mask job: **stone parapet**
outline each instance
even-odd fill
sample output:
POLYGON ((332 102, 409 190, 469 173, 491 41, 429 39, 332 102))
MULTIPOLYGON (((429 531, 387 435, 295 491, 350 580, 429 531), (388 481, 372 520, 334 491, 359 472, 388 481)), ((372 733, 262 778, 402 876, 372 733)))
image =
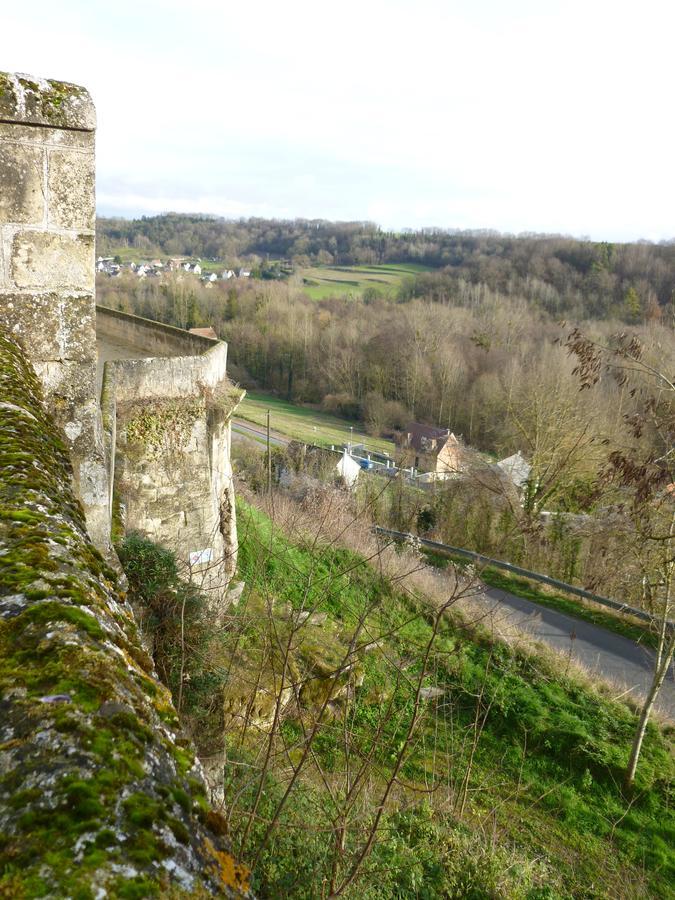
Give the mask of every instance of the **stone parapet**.
POLYGON ((96 116, 94 104, 86 88, 65 82, 35 77, 20 73, 0 73, 0 121, 67 130, 93 132, 96 128, 96 116))
POLYGON ((197 583, 208 598, 216 624, 226 609, 224 597, 236 567, 237 553, 236 515, 230 453, 230 417, 244 393, 230 382, 226 374, 227 344, 206 339, 208 350, 200 355, 165 358, 128 359, 109 361, 104 366, 102 397, 104 429, 111 476, 110 508, 114 520, 126 531, 138 531, 175 553, 183 576, 197 583))
POLYGON ((198 356, 212 348, 216 342, 212 339, 166 324, 99 305, 96 306, 96 328, 98 337, 113 343, 142 347, 144 356, 164 357, 173 356, 198 356))

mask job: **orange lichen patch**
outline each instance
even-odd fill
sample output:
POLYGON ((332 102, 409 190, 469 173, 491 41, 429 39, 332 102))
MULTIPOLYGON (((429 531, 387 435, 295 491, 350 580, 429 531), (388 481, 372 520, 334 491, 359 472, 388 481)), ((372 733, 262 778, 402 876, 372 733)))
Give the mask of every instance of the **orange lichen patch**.
POLYGON ((216 865, 213 870, 213 874, 220 878, 224 885, 245 895, 249 890, 249 883, 250 871, 244 866, 236 862, 232 855, 224 851, 217 850, 208 837, 205 840, 206 851, 216 860, 216 865))

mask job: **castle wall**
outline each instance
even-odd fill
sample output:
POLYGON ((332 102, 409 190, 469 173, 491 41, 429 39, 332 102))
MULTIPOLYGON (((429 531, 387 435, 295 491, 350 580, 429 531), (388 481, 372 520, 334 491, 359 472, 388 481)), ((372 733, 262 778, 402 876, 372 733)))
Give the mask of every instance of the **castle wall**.
POLYGON ((99 340, 103 339, 111 343, 141 348, 144 356, 153 357, 188 356, 200 355, 214 346, 215 340, 179 328, 98 305, 96 311, 96 329, 99 340))
POLYGON ((94 294, 95 183, 94 163, 96 118, 92 100, 85 89, 65 83, 0 73, 0 326, 19 338, 42 384, 46 399, 72 460, 74 490, 84 506, 89 534, 100 549, 108 551, 110 534, 107 482, 101 422, 96 386, 95 311, 94 294))
MULTIPOLYGON (((111 513, 125 531, 138 531, 175 553, 184 574, 198 584, 208 596, 216 622, 225 609, 224 595, 236 567, 237 545, 233 479, 230 458, 230 417, 243 393, 232 385, 226 375, 227 344, 202 338, 193 346, 193 335, 172 328, 174 342, 184 337, 186 350, 209 348, 200 355, 162 358, 121 359, 105 363, 102 393, 103 420, 112 478, 111 513)), ((129 341, 134 328, 138 329, 134 339, 140 346, 153 346, 153 329, 148 329, 148 342, 144 342, 144 320, 124 314, 130 328, 125 334, 107 332, 107 312, 99 310, 101 332, 111 339, 129 341)))
POLYGON ((226 821, 205 806, 206 786, 191 747, 178 737, 179 724, 169 691, 157 680, 150 657, 143 651, 131 611, 117 585, 116 575, 89 541, 81 508, 72 492, 70 462, 49 413, 44 408, 41 388, 21 346, 0 329, 0 501, 3 511, 0 528, 0 824, 3 835, 0 868, 11 873, 2 896, 103 897, 180 896, 249 897, 245 871, 237 865, 224 838, 226 821))

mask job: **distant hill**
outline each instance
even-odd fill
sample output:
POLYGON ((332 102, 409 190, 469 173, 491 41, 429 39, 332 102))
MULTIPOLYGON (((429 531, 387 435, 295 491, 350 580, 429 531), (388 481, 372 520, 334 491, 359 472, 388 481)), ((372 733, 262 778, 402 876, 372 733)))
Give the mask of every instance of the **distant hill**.
POLYGON ((459 231, 432 229, 388 233, 372 222, 332 222, 321 220, 269 220, 257 218, 229 220, 212 216, 168 214, 131 220, 100 217, 97 224, 98 253, 108 256, 123 248, 136 248, 140 256, 181 255, 221 261, 230 265, 242 260, 290 259, 297 267, 370 265, 392 263, 414 264, 442 271, 423 274, 408 285, 408 296, 427 296, 439 302, 454 292, 457 280, 525 298, 552 314, 600 318, 617 317, 629 322, 661 317, 665 310, 672 311, 675 294, 675 243, 615 243, 587 241, 559 235, 506 235, 491 231, 459 231))

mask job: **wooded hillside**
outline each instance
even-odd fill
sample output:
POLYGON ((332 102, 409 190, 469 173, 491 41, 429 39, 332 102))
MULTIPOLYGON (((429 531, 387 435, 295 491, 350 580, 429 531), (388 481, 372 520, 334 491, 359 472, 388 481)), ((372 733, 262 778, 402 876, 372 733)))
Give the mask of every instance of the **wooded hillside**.
POLYGON ((658 318, 672 305, 675 286, 675 244, 670 242, 656 245, 644 242, 627 244, 588 241, 561 235, 505 235, 490 231, 473 232, 432 229, 388 233, 370 222, 330 222, 322 220, 268 220, 255 218, 230 220, 209 216, 168 214, 134 220, 98 219, 98 253, 108 256, 121 247, 136 247, 140 255, 178 254, 220 260, 230 265, 242 260, 291 259, 297 267, 319 264, 353 265, 398 262, 421 263, 441 270, 409 282, 401 297, 429 296, 440 302, 449 302, 461 289, 462 282, 521 297, 555 315, 601 318, 617 317, 627 322, 658 318))

